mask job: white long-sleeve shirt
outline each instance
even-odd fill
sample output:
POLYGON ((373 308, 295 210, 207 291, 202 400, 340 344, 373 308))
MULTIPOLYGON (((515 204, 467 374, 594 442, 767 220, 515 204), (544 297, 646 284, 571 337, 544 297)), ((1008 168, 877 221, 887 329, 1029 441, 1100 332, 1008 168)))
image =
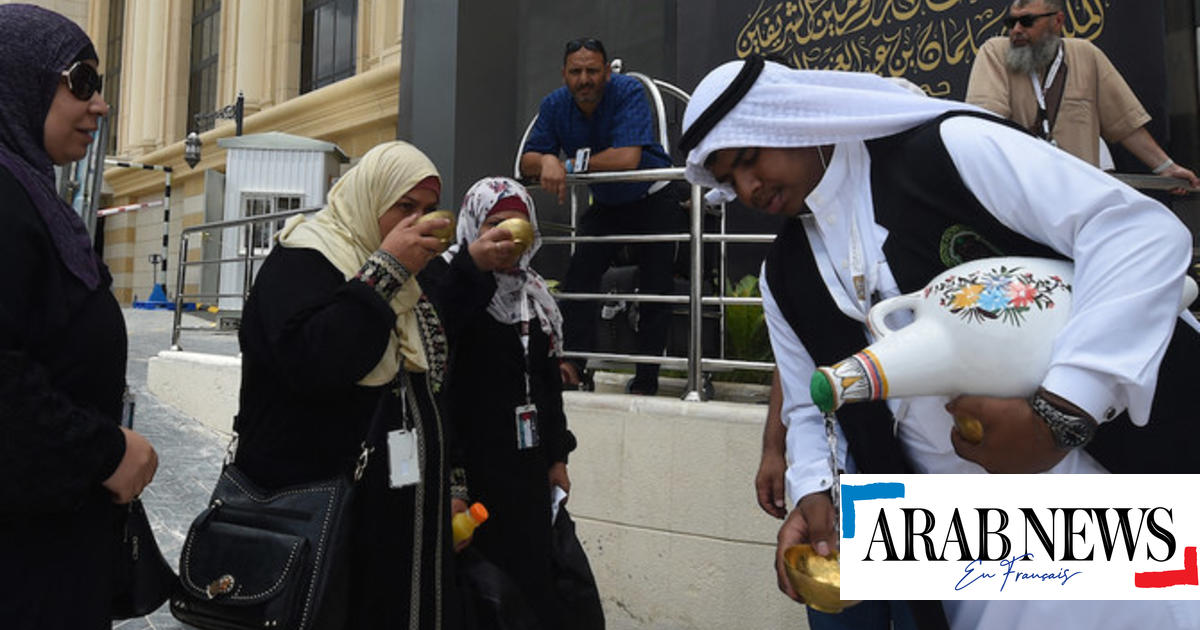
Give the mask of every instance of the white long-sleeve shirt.
MULTIPOLYGON (((1147 421, 1160 363, 1179 313, 1183 277, 1191 259, 1192 235, 1168 209, 1088 164, 1010 128, 967 116, 946 119, 940 130, 945 145, 965 185, 1000 223, 1075 260, 1072 316, 1056 340, 1044 387, 1075 403, 1102 423, 1126 408, 1137 425, 1147 421)), ((888 231, 874 222, 870 184, 870 156, 863 141, 838 143, 825 175, 806 200, 811 212, 809 238, 829 292, 843 313, 863 322, 870 304, 855 298, 851 267, 858 266, 866 282, 866 294, 888 298, 900 293, 881 249, 888 231), (857 234, 860 247, 853 249, 851 236, 857 234)), ((759 274, 765 312, 784 395, 782 418, 786 426, 787 490, 793 502, 832 483, 821 413, 813 404, 808 390, 815 363, 778 308, 764 274, 759 274)), ((917 397, 887 402, 897 420, 900 442, 917 473, 979 473, 984 469, 957 456, 949 439, 953 420, 944 408, 945 397, 917 397)), ((969 602, 947 606, 956 627, 1008 627, 1013 618, 1055 602, 969 602)), ((1200 627, 1200 604, 1163 606, 1145 603, 1121 607, 1141 620, 1162 619, 1145 627, 1200 627)), ((1106 471, 1082 449, 1076 449, 1048 472, 1057 473, 1094 473, 1106 471)), ((853 471, 853 462, 846 462, 845 440, 839 429, 840 459, 853 471)), ((1185 312, 1184 317, 1196 328, 1196 320, 1185 312)), ((1125 613, 1111 610, 1102 619, 1125 613)))

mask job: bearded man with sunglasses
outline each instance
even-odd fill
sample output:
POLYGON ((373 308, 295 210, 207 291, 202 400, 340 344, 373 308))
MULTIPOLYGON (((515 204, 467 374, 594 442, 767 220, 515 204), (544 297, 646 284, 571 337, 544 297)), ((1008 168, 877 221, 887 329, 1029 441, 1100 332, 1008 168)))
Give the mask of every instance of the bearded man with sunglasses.
POLYGON ((1200 187, 1200 179, 1191 171, 1173 162, 1144 127, 1151 118, 1127 84, 1103 52, 1087 40, 1061 37, 1064 21, 1063 0, 1015 0, 1004 21, 1009 34, 990 39, 981 47, 973 65, 965 100, 1009 119, 1062 149, 1094 165, 1100 165, 1100 139, 1121 144, 1155 173, 1184 180, 1193 188, 1200 187))

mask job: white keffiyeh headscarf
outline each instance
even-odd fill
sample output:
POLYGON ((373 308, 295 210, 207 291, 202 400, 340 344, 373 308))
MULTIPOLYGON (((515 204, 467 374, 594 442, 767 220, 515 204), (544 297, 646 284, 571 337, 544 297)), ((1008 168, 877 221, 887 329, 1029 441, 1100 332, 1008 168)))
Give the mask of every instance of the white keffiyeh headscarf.
POLYGON ((487 309, 494 319, 503 324, 514 324, 522 321, 521 295, 525 295, 532 313, 538 318, 541 328, 550 339, 550 356, 562 356, 562 315, 543 278, 528 265, 540 247, 541 241, 533 200, 521 184, 504 176, 480 179, 467 191, 457 219, 456 242, 442 255, 448 263, 468 244, 476 240, 489 213, 501 200, 510 197, 517 197, 528 211, 528 219, 533 228, 534 237, 529 249, 521 255, 514 270, 493 272, 498 287, 487 309))
MULTIPOLYGON (((985 111, 969 104, 932 98, 916 94, 897 83, 869 73, 791 69, 775 62, 765 62, 762 72, 745 94, 687 154, 686 177, 690 182, 713 188, 718 201, 735 199, 736 195, 731 186, 717 183, 704 164, 710 154, 721 149, 752 147, 786 148, 820 146, 854 140, 868 140, 898 133, 950 111, 985 111)), ((734 81, 748 61, 732 61, 724 64, 709 72, 697 86, 684 114, 682 127, 685 133, 734 81)))

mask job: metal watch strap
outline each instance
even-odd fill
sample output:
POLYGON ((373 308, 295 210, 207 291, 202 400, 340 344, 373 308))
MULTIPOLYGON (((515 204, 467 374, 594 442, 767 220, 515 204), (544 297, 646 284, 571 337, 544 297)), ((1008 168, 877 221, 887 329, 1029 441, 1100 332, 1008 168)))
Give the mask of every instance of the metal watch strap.
POLYGON ((1074 449, 1087 444, 1093 437, 1098 425, 1093 419, 1085 415, 1077 415, 1069 413, 1055 406, 1039 394, 1034 394, 1029 401, 1033 410, 1048 426, 1058 447, 1064 449, 1074 449))

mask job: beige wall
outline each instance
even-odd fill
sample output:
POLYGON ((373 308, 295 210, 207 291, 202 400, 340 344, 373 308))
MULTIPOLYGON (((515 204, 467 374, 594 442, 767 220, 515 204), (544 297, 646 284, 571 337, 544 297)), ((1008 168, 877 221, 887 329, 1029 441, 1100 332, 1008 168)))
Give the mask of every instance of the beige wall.
POLYGON ((88 29, 89 0, 0 0, 0 4, 21 3, 33 4, 56 12, 72 20, 82 28, 88 29))
MULTIPOLYGON (((300 96, 301 3, 281 0, 221 0, 217 108, 235 102, 239 88, 245 95, 244 134, 278 131, 335 142, 353 159, 378 143, 395 138, 403 2, 396 0, 358 0, 356 76, 300 96)), ((171 226, 167 286, 175 290, 180 228, 203 222, 203 172, 208 169, 225 170, 225 155, 215 141, 234 134, 233 121, 218 121, 216 128, 203 134, 203 160, 192 170, 183 160, 183 140, 190 126, 186 120, 192 0, 126 0, 120 112, 117 143, 118 156, 132 161, 174 167, 171 226)), ((114 271, 114 293, 125 304, 135 295, 144 300, 152 288, 152 269, 147 256, 161 250, 162 208, 111 217, 105 224, 105 260, 114 271)), ((113 205, 150 201, 163 197, 163 173, 111 167, 104 172, 113 205)), ((64 0, 40 4, 84 5, 80 19, 100 52, 106 49, 109 0, 64 0)), ((188 258, 199 257, 199 243, 191 243, 188 258)), ((200 282, 189 270, 188 285, 200 282)))

